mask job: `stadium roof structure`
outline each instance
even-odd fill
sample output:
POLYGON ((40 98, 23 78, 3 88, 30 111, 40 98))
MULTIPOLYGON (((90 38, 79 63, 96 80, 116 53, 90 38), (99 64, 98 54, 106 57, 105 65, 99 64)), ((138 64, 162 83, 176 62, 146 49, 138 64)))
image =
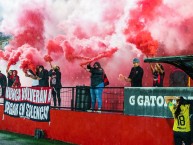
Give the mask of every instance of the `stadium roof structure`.
POLYGON ((162 57, 148 58, 144 59, 144 62, 147 63, 165 63, 170 64, 176 67, 181 69, 189 75, 192 80, 193 78, 193 55, 187 55, 185 56, 172 56, 162 57))

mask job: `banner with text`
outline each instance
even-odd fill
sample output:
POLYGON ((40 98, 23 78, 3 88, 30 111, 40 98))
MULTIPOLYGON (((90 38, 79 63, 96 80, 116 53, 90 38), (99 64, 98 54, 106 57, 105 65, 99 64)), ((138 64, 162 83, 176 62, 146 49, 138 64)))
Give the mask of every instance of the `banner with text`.
POLYGON ((187 99, 193 99, 193 88, 189 87, 142 87, 128 87, 124 89, 124 114, 130 115, 141 116, 159 117, 164 118, 171 118, 172 116, 171 112, 170 112, 168 107, 166 103, 165 104, 164 96, 182 96, 187 99))
POLYGON ((37 87, 15 88, 7 87, 6 89, 6 93, 4 101, 4 114, 15 117, 21 117, 31 119, 31 120, 45 122, 50 121, 50 105, 52 94, 52 89, 49 87, 37 87))

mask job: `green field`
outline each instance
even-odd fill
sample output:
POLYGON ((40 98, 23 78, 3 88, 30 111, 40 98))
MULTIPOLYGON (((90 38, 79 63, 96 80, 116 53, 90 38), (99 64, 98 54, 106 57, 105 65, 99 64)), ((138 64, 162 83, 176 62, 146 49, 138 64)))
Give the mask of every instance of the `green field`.
POLYGON ((0 131, 0 145, 76 145, 71 143, 66 143, 59 141, 47 139, 36 139, 32 136, 18 134, 5 131, 0 131))

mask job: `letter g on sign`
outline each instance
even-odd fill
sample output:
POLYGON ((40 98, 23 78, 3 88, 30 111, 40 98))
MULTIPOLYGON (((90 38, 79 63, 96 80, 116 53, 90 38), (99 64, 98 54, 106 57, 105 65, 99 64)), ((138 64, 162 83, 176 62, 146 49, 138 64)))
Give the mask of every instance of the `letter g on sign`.
POLYGON ((129 101, 129 102, 131 105, 135 105, 135 96, 130 96, 129 101))

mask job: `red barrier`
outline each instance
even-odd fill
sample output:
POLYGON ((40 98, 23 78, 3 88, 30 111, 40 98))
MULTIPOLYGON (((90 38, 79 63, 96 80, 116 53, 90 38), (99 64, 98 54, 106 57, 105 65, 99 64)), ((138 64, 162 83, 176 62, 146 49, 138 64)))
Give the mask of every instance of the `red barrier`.
POLYGON ((35 128, 40 128, 44 130, 47 138, 55 139, 66 142, 70 142, 78 144, 87 145, 135 145, 173 145, 173 137, 172 130, 173 120, 171 119, 144 117, 129 116, 117 114, 109 114, 111 113, 103 114, 82 112, 78 112, 59 110, 51 110, 51 123, 37 122, 26 119, 20 118, 14 118, 3 114, 3 106, 0 106, 0 130, 5 130, 18 133, 25 134, 33 136, 35 128))

